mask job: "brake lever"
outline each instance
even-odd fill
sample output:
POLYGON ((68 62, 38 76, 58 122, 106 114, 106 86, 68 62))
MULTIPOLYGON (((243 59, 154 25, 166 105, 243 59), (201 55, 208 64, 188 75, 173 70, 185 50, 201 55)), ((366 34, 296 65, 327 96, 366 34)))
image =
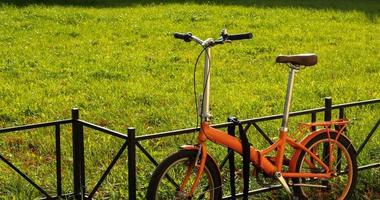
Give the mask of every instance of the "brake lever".
POLYGON ((227 29, 222 29, 221 33, 221 37, 223 40, 228 37, 227 29))

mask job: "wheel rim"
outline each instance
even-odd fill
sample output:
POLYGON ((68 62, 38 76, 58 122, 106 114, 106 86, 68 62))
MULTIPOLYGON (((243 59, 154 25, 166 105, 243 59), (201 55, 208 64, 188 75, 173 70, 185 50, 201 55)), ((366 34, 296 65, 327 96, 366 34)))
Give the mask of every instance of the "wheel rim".
POLYGON ((182 158, 174 162, 168 167, 160 178, 155 196, 157 200, 170 199, 180 200, 182 199, 213 199, 214 195, 213 190, 208 188, 214 188, 214 184, 209 170, 206 166, 198 186, 193 194, 192 198, 188 197, 189 192, 197 174, 197 170, 198 168, 194 166, 194 159, 190 158, 182 158), (193 165, 192 170, 190 177, 182 191, 178 191, 178 189, 186 175, 189 165, 193 165))
MULTIPOLYGON (((301 186, 300 189, 303 196, 312 199, 344 199, 347 195, 350 190, 353 178, 353 164, 349 153, 347 149, 340 143, 332 139, 331 141, 333 145, 333 169, 338 175, 328 179, 310 179, 300 178, 299 183, 309 184, 316 185, 323 185, 327 182, 328 189, 322 188, 305 187, 301 186), (338 152, 339 148, 341 152, 341 157, 339 160, 338 152)), ((309 159, 309 162, 312 160, 310 155, 306 154, 303 157, 298 169, 299 172, 314 172, 318 171, 323 172, 323 168, 319 165, 316 164, 316 168, 311 169, 309 164, 308 165, 304 158, 309 159)), ((323 148, 324 144, 328 143, 328 139, 318 141, 308 148, 317 154, 320 159, 323 160, 323 148)))

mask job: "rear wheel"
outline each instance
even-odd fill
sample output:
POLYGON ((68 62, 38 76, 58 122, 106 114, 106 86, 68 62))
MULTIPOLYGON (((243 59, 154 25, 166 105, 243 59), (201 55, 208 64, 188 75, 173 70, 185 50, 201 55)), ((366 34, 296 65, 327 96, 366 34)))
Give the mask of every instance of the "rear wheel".
MULTIPOLYGON (((324 152, 324 148, 328 149, 328 145, 331 141, 332 147, 332 153, 333 157, 332 162, 332 167, 331 171, 336 172, 336 175, 328 179, 314 178, 294 178, 294 191, 300 199, 347 199, 351 196, 356 184, 357 176, 357 169, 356 154, 354 148, 350 142, 346 137, 341 136, 335 141, 337 134, 333 132, 330 135, 331 139, 329 139, 326 133, 319 134, 308 142, 305 146, 313 152, 323 161, 325 157, 328 161, 328 157, 324 152)), ((312 159, 310 155, 303 151, 298 158, 296 165, 296 172, 307 173, 324 173, 324 169, 316 161, 312 159)))
POLYGON ((160 200, 173 199, 177 200, 182 199, 205 199, 216 200, 222 198, 221 179, 218 167, 211 159, 210 157, 207 157, 204 171, 198 186, 191 198, 188 194, 193 184, 199 168, 195 166, 197 151, 181 150, 174 154, 173 154, 164 160, 156 169, 153 174, 148 187, 147 199, 152 200, 160 200), (185 185, 180 189, 182 184, 185 185))

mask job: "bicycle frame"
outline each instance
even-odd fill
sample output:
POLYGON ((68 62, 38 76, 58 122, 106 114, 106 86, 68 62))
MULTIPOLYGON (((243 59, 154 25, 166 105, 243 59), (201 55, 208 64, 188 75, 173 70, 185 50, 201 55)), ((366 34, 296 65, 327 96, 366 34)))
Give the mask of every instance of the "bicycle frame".
MULTIPOLYGON (((305 142, 309 141, 308 136, 299 143, 295 140, 288 136, 288 132, 280 132, 280 138, 276 142, 265 149, 260 151, 251 146, 251 161, 255 166, 261 168, 266 174, 272 175, 276 172, 282 172, 283 161, 285 149, 285 146, 288 144, 296 150, 300 150, 304 151, 310 155, 314 160, 324 168, 325 172, 324 174, 318 173, 288 173, 286 172, 281 174, 285 177, 293 178, 298 177, 310 177, 331 178, 331 173, 329 169, 332 166, 328 166, 319 158, 311 151, 304 146, 305 142), (273 151, 277 151, 276 156, 276 160, 274 164, 265 157, 267 155, 273 151)), ((224 132, 214 128, 210 127, 208 123, 204 122, 201 127, 201 130, 198 137, 198 141, 201 147, 201 148, 205 148, 205 143, 208 139, 215 143, 219 144, 232 149, 242 155, 242 145, 239 139, 235 137, 231 136, 224 132)), ((312 127, 313 126, 324 126, 325 128, 315 132, 309 135, 325 133, 329 135, 331 132, 335 132, 339 135, 335 140, 342 135, 344 130, 347 126, 348 121, 333 121, 329 122, 324 122, 303 124, 306 126, 312 127), (340 125, 341 127, 339 131, 328 128, 333 125, 340 125)), ((292 164, 293 159, 290 164, 292 169, 293 162, 292 164)), ((332 158, 329 158, 331 162, 332 158)), ((332 152, 332 149, 329 150, 332 152)))
MULTIPOLYGON (((289 137, 287 132, 280 132, 280 138, 276 142, 265 149, 260 151, 256 150, 252 145, 250 149, 250 159, 253 164, 260 169, 262 169, 267 175, 273 175, 278 172, 285 178, 323 178, 327 179, 336 176, 336 171, 331 171, 333 158, 332 153, 334 147, 330 139, 329 140, 330 146, 329 151, 330 151, 328 159, 329 166, 326 164, 310 150, 305 147, 306 143, 316 136, 316 135, 326 133, 329 138, 331 133, 337 133, 337 137, 333 140, 337 141, 339 137, 346 137, 343 133, 348 124, 348 120, 338 120, 336 121, 310 123, 306 123, 301 125, 300 129, 307 127, 311 128, 312 127, 322 126, 325 128, 313 132, 307 135, 301 142, 297 142, 296 140, 289 137), (317 164, 321 165, 324 169, 324 173, 313 173, 295 172, 295 167, 298 157, 303 150, 317 163, 315 164, 307 160, 307 164, 311 167, 317 164), (289 168, 286 172, 282 171, 285 149, 285 145, 290 145, 295 151, 290 161, 289 168), (276 156, 276 161, 273 163, 264 156, 274 151, 277 151, 276 156), (340 126, 339 130, 335 130, 330 128, 332 125, 336 125, 340 126)), ((200 155, 201 155, 198 166, 199 168, 197 176, 192 186, 191 193, 194 192, 199 182, 203 172, 208 154, 207 152, 206 141, 210 140, 215 143, 227 147, 240 154, 242 154, 242 145, 239 139, 217 129, 210 127, 209 122, 203 122, 197 139, 198 141, 198 146, 192 146, 186 145, 181 147, 184 149, 193 150, 198 150, 200 155)), ((185 185, 188 179, 185 179, 182 185, 185 185)))

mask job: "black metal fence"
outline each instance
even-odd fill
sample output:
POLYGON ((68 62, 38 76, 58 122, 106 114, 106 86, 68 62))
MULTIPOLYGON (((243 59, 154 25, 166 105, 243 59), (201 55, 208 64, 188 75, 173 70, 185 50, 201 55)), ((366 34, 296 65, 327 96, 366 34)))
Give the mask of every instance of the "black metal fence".
MULTIPOLYGON (((159 164, 139 142, 152 139, 192 133, 200 128, 191 128, 136 136, 136 131, 133 127, 127 128, 127 134, 125 134, 112 130, 84 121, 79 118, 79 109, 72 109, 72 118, 50 122, 0 129, 0 134, 32 129, 47 127, 54 127, 55 133, 56 178, 56 192, 54 195, 50 194, 3 156, 0 153, 0 159, 34 187, 44 196, 40 199, 58 199, 63 198, 86 199, 92 199, 103 182, 123 153, 127 147, 128 167, 125 169, 128 170, 128 195, 131 200, 136 199, 137 172, 136 171, 136 149, 138 149, 156 166, 159 164), (84 139, 84 127, 96 130, 124 140, 123 144, 113 159, 96 184, 92 189, 87 191, 85 179, 84 139), (61 144, 61 131, 62 125, 72 125, 72 147, 73 169, 73 193, 65 194, 62 193, 62 183, 61 144)), ((375 99, 336 105, 332 105, 332 98, 325 98, 325 106, 323 107, 299 111, 290 113, 290 116, 311 115, 311 122, 315 122, 317 114, 324 112, 324 119, 327 121, 331 120, 332 110, 339 110, 339 118, 343 118, 346 108, 357 106, 380 103, 380 99, 375 99)), ((240 121, 245 127, 246 132, 249 128, 254 127, 269 144, 273 143, 270 138, 260 127, 257 122, 269 121, 283 118, 281 114, 256 118, 243 120, 240 121)), ((229 149, 225 158, 221 161, 220 166, 222 169, 228 161, 231 179, 230 177, 230 195, 222 199, 235 199, 243 194, 236 194, 234 174, 235 174, 234 153, 229 149)), ((357 150, 357 157, 376 131, 380 124, 380 117, 357 150)), ((227 128, 229 134, 234 134, 235 128, 232 122, 212 125, 216 128, 227 128)), ((249 194, 251 195, 281 188, 280 184, 270 187, 266 187, 250 191, 249 194)), ((378 163, 371 163, 363 166, 359 166, 359 170, 363 170, 380 167, 380 162, 378 163)))

